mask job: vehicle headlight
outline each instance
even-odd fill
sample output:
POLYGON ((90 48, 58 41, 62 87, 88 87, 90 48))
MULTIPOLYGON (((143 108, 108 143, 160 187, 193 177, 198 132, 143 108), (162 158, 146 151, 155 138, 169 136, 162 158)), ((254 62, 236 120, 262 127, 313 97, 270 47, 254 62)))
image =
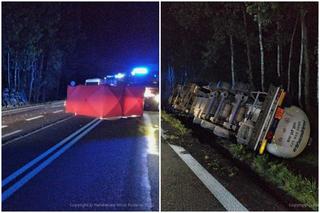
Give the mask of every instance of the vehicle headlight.
POLYGON ((154 101, 157 101, 155 102, 159 103, 159 94, 158 94, 153 97, 154 101))
POLYGON ((151 90, 148 88, 145 89, 144 97, 146 98, 155 97, 155 93, 154 95, 151 90))

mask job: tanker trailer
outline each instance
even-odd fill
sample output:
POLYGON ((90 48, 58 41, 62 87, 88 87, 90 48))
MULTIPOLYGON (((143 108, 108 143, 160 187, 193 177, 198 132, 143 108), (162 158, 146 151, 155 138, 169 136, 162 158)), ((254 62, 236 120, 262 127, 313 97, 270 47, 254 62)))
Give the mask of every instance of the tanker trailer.
MULTIPOLYGON (((241 125, 236 136, 239 143, 246 144, 252 149, 262 155, 266 150, 270 153, 276 156, 284 158, 292 158, 298 156, 308 144, 310 135, 310 123, 305 113, 298 106, 292 106, 284 107, 283 104, 286 94, 284 90, 279 87, 270 86, 268 93, 258 113, 256 110, 251 110, 247 117, 241 125)), ((257 109, 254 105, 251 109, 257 109)))
POLYGON ((191 111, 194 117, 193 122, 200 125, 205 128, 211 129, 216 136, 228 138, 232 135, 236 137, 237 143, 246 145, 254 151, 262 154, 266 151, 276 156, 284 158, 292 158, 298 156, 305 148, 308 143, 310 136, 310 124, 306 115, 299 107, 293 106, 285 106, 284 102, 286 94, 284 90, 279 87, 270 86, 268 93, 262 92, 242 92, 236 91, 235 93, 225 88, 219 91, 219 97, 217 98, 214 92, 218 91, 210 88, 211 93, 198 92, 208 88, 206 87, 199 89, 195 96, 191 107, 191 111), (216 98, 217 106, 211 103, 213 98, 216 98), (226 110, 227 105, 232 107, 226 110))

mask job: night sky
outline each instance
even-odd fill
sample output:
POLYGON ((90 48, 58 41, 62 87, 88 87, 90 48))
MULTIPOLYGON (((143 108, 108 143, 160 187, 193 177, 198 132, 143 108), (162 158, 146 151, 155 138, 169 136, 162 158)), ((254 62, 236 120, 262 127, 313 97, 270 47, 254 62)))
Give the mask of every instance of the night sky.
POLYGON ((95 3, 80 3, 81 7, 81 30, 84 35, 84 39, 79 42, 74 55, 68 57, 64 70, 69 73, 68 77, 78 81, 83 81, 87 78, 103 77, 108 74, 112 74, 120 72, 130 72, 133 67, 138 66, 146 66, 154 71, 158 71, 158 36, 159 32, 158 15, 158 3, 107 3, 103 2, 95 3))

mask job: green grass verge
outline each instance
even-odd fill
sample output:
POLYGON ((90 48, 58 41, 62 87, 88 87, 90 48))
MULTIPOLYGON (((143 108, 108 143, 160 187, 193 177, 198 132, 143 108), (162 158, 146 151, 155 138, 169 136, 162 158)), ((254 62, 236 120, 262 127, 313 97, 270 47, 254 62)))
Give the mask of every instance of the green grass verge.
POLYGON ((273 184, 289 194, 290 195, 313 210, 317 210, 318 206, 318 189, 316 181, 308 179, 294 173, 287 168, 283 163, 279 162, 271 161, 268 154, 260 155, 256 156, 245 148, 242 144, 229 144, 229 150, 235 158, 249 163, 250 167, 255 171, 262 177, 273 184))
POLYGON ((168 114, 164 111, 161 112, 161 117, 164 121, 168 122, 171 126, 177 130, 177 135, 182 136, 188 133, 189 131, 181 122, 181 121, 168 114))

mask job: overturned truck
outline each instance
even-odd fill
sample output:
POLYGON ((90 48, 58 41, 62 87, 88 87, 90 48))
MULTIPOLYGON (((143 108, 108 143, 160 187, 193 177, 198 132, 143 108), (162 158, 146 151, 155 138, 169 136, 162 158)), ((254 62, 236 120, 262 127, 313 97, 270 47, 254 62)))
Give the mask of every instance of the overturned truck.
POLYGON ((282 88, 271 85, 268 92, 250 91, 248 85, 241 83, 236 84, 232 87, 227 82, 218 82, 203 86, 192 83, 185 85, 177 85, 169 99, 169 104, 175 111, 185 113, 193 117, 193 123, 201 125, 201 127, 209 129, 217 136, 225 138, 235 138, 236 142, 247 146, 254 151, 262 154, 266 151, 276 156, 284 158, 293 158, 299 155, 305 148, 309 141, 310 135, 310 123, 305 113, 298 107, 290 105, 286 99, 286 93, 282 88))

